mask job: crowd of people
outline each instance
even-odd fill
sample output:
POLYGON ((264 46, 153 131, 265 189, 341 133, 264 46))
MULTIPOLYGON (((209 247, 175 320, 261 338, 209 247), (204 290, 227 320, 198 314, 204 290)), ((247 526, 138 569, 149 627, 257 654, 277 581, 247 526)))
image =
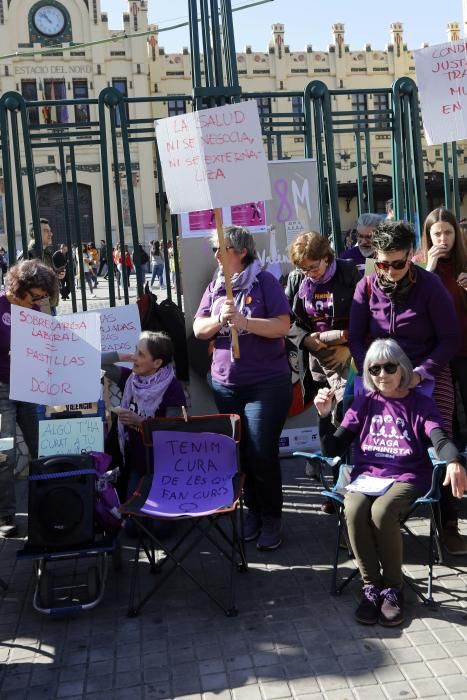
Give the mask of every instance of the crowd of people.
MULTIPOLYGON (((302 354, 303 384, 308 376, 318 416, 322 454, 346 456, 351 445, 354 465, 350 476, 354 489, 345 495, 345 513, 349 535, 363 581, 362 598, 355 616, 363 624, 399 625, 405 617, 402 584, 402 543, 399 524, 411 503, 429 487, 431 471, 429 444, 447 465, 441 504, 441 523, 444 545, 452 555, 467 555, 467 543, 458 530, 458 502, 467 486, 464 455, 467 402, 467 258, 464 234, 452 213, 441 206, 430 213, 423 226, 421 247, 417 249, 414 229, 408 222, 370 214, 361 215, 356 224, 356 244, 338 258, 325 238, 313 230, 299 234, 288 249, 293 267, 285 289, 275 276, 261 267, 252 234, 236 225, 225 228, 225 256, 221 256, 217 235, 211 242, 218 270, 201 298, 193 324, 194 336, 212 341, 212 362, 209 380, 218 411, 239 414, 242 421, 241 466, 245 476, 244 495, 247 508, 243 536, 265 552, 281 546, 283 504, 279 441, 293 396, 285 338, 302 354), (390 481, 388 489, 369 493, 359 485, 361 475, 390 481), (232 352, 233 330, 238 336, 240 355, 232 352), (226 277, 230 276, 234 298, 227 298, 226 277)), ((125 494, 132 492, 140 475, 142 443, 138 425, 147 417, 179 414, 186 398, 172 368, 173 346, 165 334, 142 333, 134 354, 102 356, 103 369, 121 388, 123 396, 117 424, 117 437, 126 480, 125 494), (114 364, 123 360, 134 363, 131 372, 114 364)), ((45 264, 33 259, 14 265, 5 276, 5 291, 0 294, 0 409, 8 419, 2 422, 1 436, 14 434, 14 423, 28 416, 25 437, 34 456, 33 418, 28 406, 9 399, 10 304, 39 308, 47 299, 53 314, 68 262, 66 249, 61 250, 63 260, 47 253, 52 236, 47 220, 41 220, 45 264)), ((15 455, 13 450, 0 466, 0 531, 5 537, 15 532, 13 473, 15 455)), ((99 253, 91 243, 80 250, 86 282, 92 296, 99 275, 105 272, 107 249, 103 240, 99 253)), ((153 242, 146 262, 139 249, 139 263, 151 265, 151 283, 163 287, 164 256, 160 244, 153 242)), ((124 275, 128 284, 134 262, 128 250, 117 245, 113 253, 119 288, 124 275)), ((33 237, 29 255, 38 257, 33 237)))

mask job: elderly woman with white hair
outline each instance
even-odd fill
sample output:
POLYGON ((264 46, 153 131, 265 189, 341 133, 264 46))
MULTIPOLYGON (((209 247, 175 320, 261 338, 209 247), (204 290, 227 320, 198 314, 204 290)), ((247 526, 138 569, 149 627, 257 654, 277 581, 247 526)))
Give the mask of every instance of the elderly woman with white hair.
POLYGON ((374 249, 372 241, 373 233, 376 228, 381 222, 384 217, 378 214, 370 213, 365 213, 360 215, 356 222, 357 238, 356 245, 344 251, 341 256, 341 259, 351 259, 354 263, 362 276, 364 273, 367 259, 373 257, 374 253, 374 249))
POLYGON ((320 437, 323 454, 330 456, 343 455, 352 443, 354 454, 354 467, 351 473, 351 482, 357 490, 347 492, 345 498, 345 514, 350 540, 363 581, 362 599, 355 613, 357 621, 363 624, 400 625, 404 619, 402 584, 402 538, 399 523, 416 498, 427 492, 431 484, 432 466, 427 450, 430 442, 441 459, 447 462, 445 485, 450 485, 454 496, 461 499, 467 486, 467 476, 462 457, 443 429, 441 417, 432 399, 409 389, 413 371, 411 361, 394 339, 381 339, 373 341, 364 359, 363 378, 366 395, 356 398, 346 413, 338 430, 334 431, 330 418, 333 396, 329 389, 321 389, 314 402, 320 417, 320 437), (363 474, 385 481, 370 494, 368 488, 361 484, 363 474))

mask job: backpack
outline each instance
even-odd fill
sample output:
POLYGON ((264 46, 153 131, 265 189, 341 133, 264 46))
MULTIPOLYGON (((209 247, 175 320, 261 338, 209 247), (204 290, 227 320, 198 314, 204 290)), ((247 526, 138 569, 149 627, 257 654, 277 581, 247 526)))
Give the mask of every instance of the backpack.
POLYGON ((96 489, 95 512, 95 518, 98 525, 104 532, 111 532, 118 531, 121 527, 123 522, 121 514, 119 510, 120 502, 114 483, 117 479, 119 474, 118 468, 108 472, 112 459, 108 454, 92 451, 88 453, 93 459, 96 475, 96 489))
POLYGON ((144 249, 141 248, 140 253, 140 261, 142 265, 146 264, 149 260, 149 257, 147 253, 144 249))
POLYGON ((183 381, 189 381, 189 366, 185 325, 184 315, 179 308, 176 303, 167 299, 158 304, 157 300, 157 296, 150 292, 146 284, 145 293, 137 302, 139 310, 142 330, 156 331, 163 331, 171 338, 174 349, 174 358, 175 370, 177 378, 183 381))

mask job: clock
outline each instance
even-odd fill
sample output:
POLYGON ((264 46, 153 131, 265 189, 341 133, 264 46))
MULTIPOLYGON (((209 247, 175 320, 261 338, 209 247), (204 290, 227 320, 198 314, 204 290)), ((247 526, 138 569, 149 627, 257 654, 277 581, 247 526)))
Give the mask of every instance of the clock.
POLYGON ((33 22, 36 29, 40 34, 49 37, 59 35, 64 30, 66 23, 66 18, 64 13, 60 8, 50 4, 46 4, 41 6, 33 13, 33 22))

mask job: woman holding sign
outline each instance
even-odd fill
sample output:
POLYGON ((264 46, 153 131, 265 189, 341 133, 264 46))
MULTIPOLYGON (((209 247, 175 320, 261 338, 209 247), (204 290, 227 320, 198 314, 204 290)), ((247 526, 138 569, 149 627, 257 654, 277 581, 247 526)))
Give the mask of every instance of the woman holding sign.
POLYGON ((442 419, 432 399, 409 390, 413 377, 412 363, 394 339, 380 339, 372 343, 365 357, 363 368, 363 381, 367 394, 356 398, 346 413, 340 427, 335 431, 330 418, 333 396, 332 389, 320 389, 314 402, 320 417, 319 425, 322 453, 328 456, 341 456, 353 445, 355 465, 351 473, 351 482, 345 496, 345 513, 349 537, 363 581, 362 599, 355 613, 357 621, 363 624, 400 625, 404 619, 402 584, 402 537, 399 522, 415 499, 430 489, 432 475, 432 465, 426 448, 431 441, 440 459, 447 461, 445 486, 450 486, 454 497, 461 498, 467 487, 467 476, 461 456, 442 428, 442 419))
POLYGON ((0 438, 14 437, 12 449, 0 454, 0 537, 13 537, 16 533, 15 513, 16 507, 14 481, 14 469, 16 462, 16 423, 20 426, 31 456, 37 458, 38 424, 35 404, 10 400, 10 353, 11 331, 11 304, 39 311, 39 302, 48 298, 55 298, 58 294, 58 282, 55 271, 38 260, 34 259, 21 262, 11 267, 5 278, 5 290, 0 293, 0 417, 1 423, 0 438))
POLYGON ((241 416, 243 433, 241 444, 242 467, 246 475, 245 488, 245 501, 248 508, 244 532, 246 542, 258 538, 257 549, 272 550, 281 545, 282 480, 279 459, 279 438, 291 403, 292 389, 284 339, 290 327, 289 305, 282 287, 273 275, 261 269, 252 235, 244 228, 232 226, 225 229, 226 269, 222 266, 217 238, 213 239, 213 251, 218 267, 217 275, 205 291, 195 317, 193 328, 196 338, 215 340, 211 373, 214 396, 218 410, 224 413, 236 413, 241 416), (237 329, 241 356, 235 360, 231 354, 231 328, 237 329), (227 300, 225 275, 232 275, 233 300, 227 300))

